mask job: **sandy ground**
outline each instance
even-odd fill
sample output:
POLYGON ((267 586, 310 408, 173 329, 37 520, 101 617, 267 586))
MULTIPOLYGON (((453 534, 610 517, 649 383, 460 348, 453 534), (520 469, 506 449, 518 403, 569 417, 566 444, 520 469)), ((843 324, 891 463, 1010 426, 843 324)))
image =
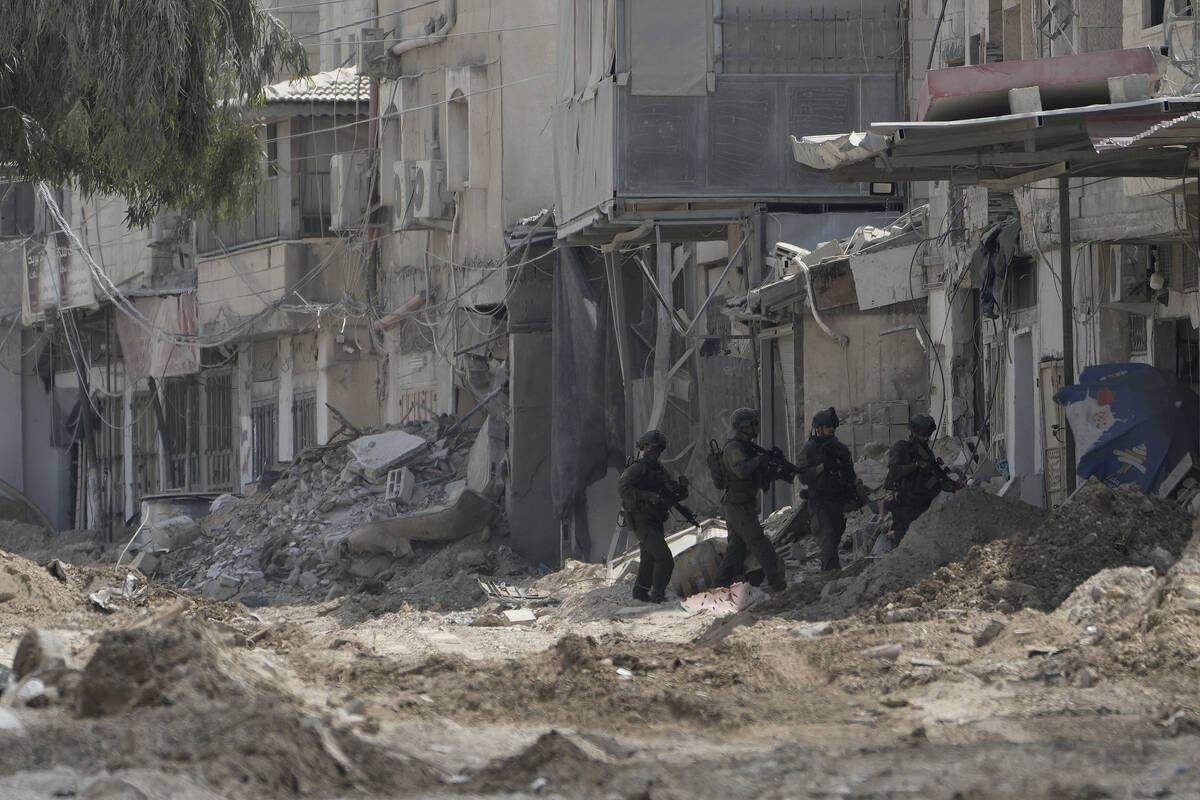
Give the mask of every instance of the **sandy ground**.
POLYGON ((128 599, 120 593, 129 569, 78 565, 53 567, 13 554, 0 555, 0 660, 11 665, 20 641, 30 627, 52 632, 65 644, 68 664, 40 675, 52 694, 25 706, 12 686, 0 704, 0 798, 194 798, 527 797, 668 798, 724 797, 994 800, 1200 797, 1200 538, 1172 510, 1118 495, 1115 507, 1098 494, 1097 501, 1064 517, 1024 519, 1025 536, 971 536, 946 567, 919 556, 973 515, 987 516, 993 500, 965 499, 890 556, 832 577, 799 570, 789 593, 732 616, 630 602, 628 583, 607 584, 601 566, 577 564, 520 583, 552 597, 532 625, 506 625, 494 600, 451 610, 381 602, 376 595, 352 593, 316 604, 258 608, 204 601, 135 576, 128 599), (829 622, 829 632, 811 637, 813 619, 829 622), (104 611, 90 596, 113 588, 104 611))

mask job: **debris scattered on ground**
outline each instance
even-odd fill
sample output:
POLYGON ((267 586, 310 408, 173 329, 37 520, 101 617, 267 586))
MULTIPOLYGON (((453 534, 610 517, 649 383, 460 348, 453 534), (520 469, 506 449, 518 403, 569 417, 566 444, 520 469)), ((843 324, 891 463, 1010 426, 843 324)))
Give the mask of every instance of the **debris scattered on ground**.
POLYGON ((234 502, 227 501, 199 523, 186 519, 165 520, 142 528, 130 549, 135 568, 214 601, 248 599, 254 605, 308 602, 345 594, 373 595, 366 603, 374 608, 397 607, 424 589, 424 602, 433 607, 449 603, 468 608, 483 596, 470 575, 504 575, 528 569, 502 550, 503 521, 493 500, 501 490, 492 460, 498 424, 487 422, 479 436, 442 420, 418 423, 303 452, 265 490, 234 502), (469 450, 479 448, 475 477, 479 490, 467 485, 469 450), (447 571, 435 556, 444 549, 454 560, 447 571), (395 481, 389 494, 389 471, 396 468, 408 479, 395 481), (430 583, 449 581, 453 584, 434 591, 430 583), (437 545, 421 546, 421 540, 437 540, 437 545), (395 592, 406 586, 414 592, 395 592), (457 548, 443 543, 456 540, 457 548))
MULTIPOLYGON (((883 558, 859 561, 839 577, 811 579, 765 605, 765 609, 809 619, 835 619, 845 617, 871 607, 884 596, 916 585, 940 567, 961 560, 972 546, 1015 535, 1036 526, 1043 519, 1043 512, 1030 505, 989 494, 980 489, 965 489, 951 496, 946 502, 927 512, 915 521, 898 547, 883 558)), ((922 600, 915 602, 897 601, 898 606, 918 605, 922 600)))
MULTIPOLYGON (((1113 490, 1093 479, 1079 489, 1069 503, 1055 510, 1043 523, 1032 528, 1013 524, 1006 515, 996 522, 1011 528, 1007 536, 973 547, 967 557, 945 567, 910 589, 900 591, 893 600, 898 604, 920 606, 929 613, 940 607, 974 608, 1007 612, 1028 607, 1050 612, 1066 601, 1080 584, 1105 569, 1129 566, 1154 567, 1156 549, 1167 552, 1172 560, 1182 551, 1191 533, 1191 519, 1171 501, 1145 495, 1134 485, 1123 485, 1113 490)), ((914 532, 927 515, 913 525, 914 532)), ((912 532, 897 552, 902 552, 912 532)))

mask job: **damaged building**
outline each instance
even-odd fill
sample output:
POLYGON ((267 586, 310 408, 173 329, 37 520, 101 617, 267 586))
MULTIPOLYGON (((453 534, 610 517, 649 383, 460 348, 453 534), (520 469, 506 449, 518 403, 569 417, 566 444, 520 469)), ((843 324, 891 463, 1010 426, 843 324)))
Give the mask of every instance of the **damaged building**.
POLYGON ((1023 3, 948 2, 944 14, 912 19, 913 52, 928 52, 934 69, 924 75, 909 110, 911 121, 877 123, 853 135, 795 138, 794 160, 842 179, 910 182, 914 197, 929 196, 929 240, 916 263, 929 297, 929 326, 935 333, 930 367, 931 409, 945 430, 979 438, 1023 499, 1042 505, 1059 505, 1076 485, 1074 440, 1055 395, 1090 365, 1133 362, 1161 366, 1194 390, 1197 379, 1195 181, 1187 179, 1195 95, 1194 17, 1169 3, 1056 4, 1048 15, 1023 3))

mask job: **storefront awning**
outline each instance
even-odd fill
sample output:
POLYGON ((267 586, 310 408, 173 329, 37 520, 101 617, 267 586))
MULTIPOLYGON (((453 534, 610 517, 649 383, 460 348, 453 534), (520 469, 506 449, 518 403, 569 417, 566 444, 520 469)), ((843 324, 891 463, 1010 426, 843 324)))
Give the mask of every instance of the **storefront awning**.
POLYGON ((1162 98, 960 120, 925 122, 884 122, 872 124, 870 131, 792 138, 793 158, 801 165, 846 181, 948 180, 960 185, 1012 186, 1061 175, 1088 177, 1179 177, 1189 160, 1186 147, 1162 147, 1170 141, 1172 120, 1179 138, 1193 125, 1200 130, 1200 96, 1162 98), (1125 140, 1148 142, 1144 147, 1110 146, 1125 140))

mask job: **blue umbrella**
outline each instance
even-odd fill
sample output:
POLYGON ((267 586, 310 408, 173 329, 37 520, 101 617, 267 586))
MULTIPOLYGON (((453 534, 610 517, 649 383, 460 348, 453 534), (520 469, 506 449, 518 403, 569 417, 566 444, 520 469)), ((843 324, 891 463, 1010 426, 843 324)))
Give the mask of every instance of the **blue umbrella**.
POLYGON ((1111 487, 1132 482, 1148 493, 1156 492, 1166 476, 1190 453, 1193 464, 1200 465, 1200 398, 1171 371, 1139 363, 1092 365, 1084 369, 1077 384, 1065 387, 1055 394, 1054 400, 1062 406, 1075 439, 1078 458, 1077 473, 1082 478, 1095 477, 1111 487))

